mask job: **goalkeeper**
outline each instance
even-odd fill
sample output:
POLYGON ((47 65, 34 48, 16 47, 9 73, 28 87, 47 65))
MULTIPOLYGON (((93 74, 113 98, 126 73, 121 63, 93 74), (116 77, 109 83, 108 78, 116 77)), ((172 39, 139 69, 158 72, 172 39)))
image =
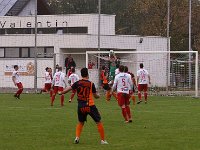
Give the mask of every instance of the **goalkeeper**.
POLYGON ((113 83, 115 76, 115 70, 117 69, 116 65, 119 64, 120 64, 119 58, 117 58, 113 51, 110 51, 109 58, 110 63, 109 76, 109 80, 110 82, 108 83, 112 84, 113 84, 113 83))

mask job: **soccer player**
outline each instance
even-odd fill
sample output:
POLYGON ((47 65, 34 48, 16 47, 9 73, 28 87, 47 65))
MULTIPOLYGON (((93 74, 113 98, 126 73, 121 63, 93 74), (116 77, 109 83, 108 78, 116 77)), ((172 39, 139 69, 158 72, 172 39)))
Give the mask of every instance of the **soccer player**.
POLYGON ((121 108, 123 117, 124 117, 125 121, 125 123, 132 122, 131 113, 129 105, 130 101, 129 102, 130 94, 128 93, 132 92, 133 85, 130 75, 124 72, 124 66, 121 65, 119 68, 120 73, 115 77, 114 83, 112 88, 112 92, 113 91, 117 90, 117 93, 118 103, 121 108))
MULTIPOLYGON (((70 75, 68 79, 68 83, 72 86, 75 82, 79 80, 79 76, 76 74, 75 73, 75 68, 72 68, 71 70, 72 74, 70 75)), ((71 94, 69 102, 71 102, 72 101, 75 94, 76 94, 76 90, 72 90, 72 94, 71 94)))
POLYGON ((68 71, 67 75, 68 79, 71 74, 72 74, 72 69, 75 67, 72 66, 68 71))
POLYGON ((147 102, 147 95, 148 83, 151 84, 150 80, 150 76, 147 70, 143 68, 145 67, 144 66, 143 63, 140 63, 140 68, 137 72, 137 76, 138 92, 138 96, 139 100, 137 104, 140 104, 142 101, 142 96, 141 92, 144 91, 145 105, 147 102))
POLYGON ((68 92, 71 90, 77 90, 78 102, 78 117, 79 123, 77 124, 76 131, 76 137, 74 143, 77 144, 79 143, 80 136, 84 125, 84 123, 87 119, 87 115, 90 115, 95 122, 96 122, 97 126, 101 139, 101 144, 108 144, 104 137, 104 128, 102 123, 101 122, 101 117, 94 103, 93 97, 94 95, 94 98, 99 98, 99 96, 97 93, 94 83, 93 83, 87 79, 89 79, 88 69, 87 68, 83 68, 82 67, 81 72, 82 79, 76 82, 71 86, 67 88, 62 92, 59 94, 63 94, 68 92))
POLYGON ((134 106, 135 104, 136 103, 134 94, 136 85, 136 81, 133 73, 132 73, 128 71, 128 67, 126 66, 125 65, 124 72, 129 74, 130 74, 130 75, 133 85, 132 93, 130 93, 130 98, 132 99, 133 103, 134 106))
POLYGON ((19 73, 18 70, 19 69, 18 65, 14 65, 14 70, 12 74, 12 80, 14 84, 14 85, 18 87, 18 91, 15 93, 14 97, 18 99, 20 99, 20 95, 23 91, 23 85, 20 79, 19 73))
POLYGON ((45 71, 46 69, 45 76, 45 85, 43 89, 42 89, 40 93, 45 92, 50 92, 50 97, 52 97, 52 89, 51 91, 52 80, 51 69, 47 67, 46 67, 45 71))
MULTIPOLYGON (((53 78, 52 85, 53 89, 53 93, 51 99, 51 105, 52 107, 55 99, 55 97, 58 92, 62 92, 64 87, 66 87, 65 76, 65 75, 62 71, 62 67, 58 67, 58 72, 55 73, 53 78)), ((61 95, 60 99, 61 103, 61 106, 64 106, 64 95, 61 95)))
POLYGON ((117 96, 115 92, 112 92, 111 94, 111 88, 109 84, 108 83, 108 79, 107 81, 108 76, 105 70, 105 66, 102 66, 101 76, 102 82, 102 86, 105 91, 106 89, 106 100, 109 101, 110 101, 112 94, 114 96, 117 101, 117 96))

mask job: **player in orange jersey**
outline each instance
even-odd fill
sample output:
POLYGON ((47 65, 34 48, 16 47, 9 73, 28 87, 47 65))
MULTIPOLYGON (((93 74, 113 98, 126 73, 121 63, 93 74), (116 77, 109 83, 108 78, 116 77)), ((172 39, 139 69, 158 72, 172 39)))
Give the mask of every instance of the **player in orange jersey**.
POLYGON ((111 98, 111 94, 112 96, 113 95, 117 101, 117 96, 115 92, 112 92, 112 95, 111 93, 111 88, 109 84, 108 83, 108 79, 107 81, 108 75, 105 70, 105 66, 102 66, 101 76, 102 82, 102 86, 105 91, 106 89, 106 99, 108 102, 111 98))
POLYGON ((93 83, 87 79, 89 79, 88 69, 87 68, 83 68, 82 67, 81 72, 82 79, 76 82, 71 86, 67 88, 62 92, 59 94, 64 94, 70 91, 71 90, 77 90, 78 109, 78 117, 79 123, 77 124, 76 131, 76 137, 74 141, 75 145, 79 143, 80 136, 84 125, 84 123, 87 119, 87 115, 90 115, 95 122, 96 122, 97 126, 101 139, 101 144, 108 144, 105 139, 104 136, 104 128, 102 123, 101 122, 101 117, 94 103, 93 95, 95 99, 96 98, 99 98, 99 96, 96 90, 94 83, 93 83))

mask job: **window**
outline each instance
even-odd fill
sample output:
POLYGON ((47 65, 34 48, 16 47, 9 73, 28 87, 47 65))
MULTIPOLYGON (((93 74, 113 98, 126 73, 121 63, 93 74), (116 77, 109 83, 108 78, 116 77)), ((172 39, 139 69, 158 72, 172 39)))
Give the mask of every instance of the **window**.
POLYGON ((16 58, 14 57, 19 57, 19 48, 5 48, 5 57, 16 58))
POLYGON ((0 29, 0 34, 5 34, 5 29, 0 29))
POLYGON ((53 57, 53 55, 52 55, 54 52, 54 48, 52 47, 48 47, 46 48, 45 49, 46 57, 53 57))
POLYGON ((44 57, 44 52, 45 54, 44 49, 45 48, 39 48, 41 47, 37 48, 37 51, 38 57, 44 57))
POLYGON ((0 48, 0 57, 4 57, 4 48, 0 48))
POLYGON ((29 57, 29 49, 27 48, 21 48, 21 56, 22 58, 26 58, 29 57))
POLYGON ((88 27, 68 27, 63 29, 63 33, 88 33, 88 27))
POLYGON ((35 48, 30 48, 30 57, 33 57, 31 58, 35 57, 35 48))
MULTIPOLYGON (((8 48, 0 47, 0 58, 6 57, 7 58, 34 58, 35 56, 35 48, 33 47, 18 47, 14 48, 16 47, 8 48)), ((54 53, 54 48, 52 47, 38 47, 37 50, 37 55, 38 53, 37 57, 40 58, 51 58, 53 57, 52 53, 54 53)))

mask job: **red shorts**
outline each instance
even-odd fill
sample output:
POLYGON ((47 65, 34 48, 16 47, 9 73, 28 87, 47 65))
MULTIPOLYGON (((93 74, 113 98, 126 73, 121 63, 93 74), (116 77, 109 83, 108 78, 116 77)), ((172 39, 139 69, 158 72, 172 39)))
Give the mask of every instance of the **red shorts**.
POLYGON ((125 106, 130 104, 129 98, 130 100, 130 95, 125 93, 119 93, 117 94, 118 104, 120 106, 125 105, 125 106))
POLYGON ((51 85, 53 84, 49 83, 45 83, 45 89, 46 91, 50 91, 51 89, 51 85))
POLYGON ((142 91, 146 92, 148 88, 148 85, 146 84, 138 84, 138 91, 142 91))
POLYGON ((19 89, 23 89, 23 86, 21 82, 20 82, 16 84, 18 88, 19 89))
POLYGON ((62 87, 54 86, 54 94, 57 94, 58 92, 62 92, 64 88, 62 87))

